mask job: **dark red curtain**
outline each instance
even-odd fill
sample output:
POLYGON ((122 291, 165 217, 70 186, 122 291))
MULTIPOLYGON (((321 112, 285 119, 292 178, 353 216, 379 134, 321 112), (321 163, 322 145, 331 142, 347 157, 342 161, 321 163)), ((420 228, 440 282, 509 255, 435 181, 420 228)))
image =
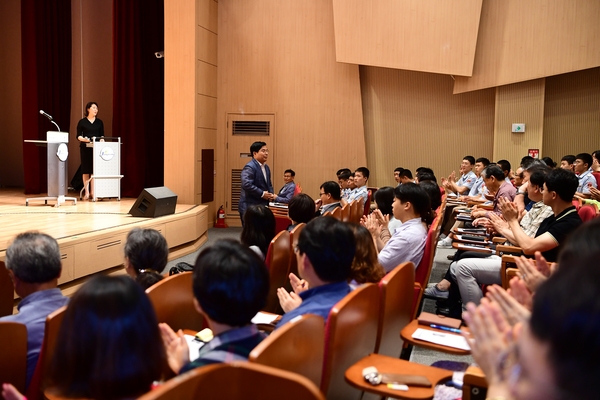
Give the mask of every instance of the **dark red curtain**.
MULTIPOLYGON (((71 98, 71 2, 62 0, 21 0, 22 52, 22 82, 23 139, 46 140, 46 131, 53 131, 57 128, 46 118, 38 113, 42 109, 53 117, 63 131, 69 130, 71 98)), ((45 193, 47 189, 47 167, 46 148, 24 142, 23 147, 25 194, 45 193)))
POLYGON ((113 0, 113 7, 114 72, 113 103, 113 135, 122 137, 121 170, 124 177, 122 181, 122 195, 128 197, 137 197, 145 187, 162 186, 164 181, 164 59, 156 59, 155 52, 164 50, 164 0, 113 0))

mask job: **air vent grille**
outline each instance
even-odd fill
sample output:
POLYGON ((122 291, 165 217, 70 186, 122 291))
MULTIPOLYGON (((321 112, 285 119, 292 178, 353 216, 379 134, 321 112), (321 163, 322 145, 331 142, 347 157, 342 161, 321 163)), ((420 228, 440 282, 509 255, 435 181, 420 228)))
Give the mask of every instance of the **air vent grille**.
POLYGON ((254 136, 259 135, 270 136, 270 121, 247 121, 233 120, 232 123, 232 135, 252 135, 254 136))

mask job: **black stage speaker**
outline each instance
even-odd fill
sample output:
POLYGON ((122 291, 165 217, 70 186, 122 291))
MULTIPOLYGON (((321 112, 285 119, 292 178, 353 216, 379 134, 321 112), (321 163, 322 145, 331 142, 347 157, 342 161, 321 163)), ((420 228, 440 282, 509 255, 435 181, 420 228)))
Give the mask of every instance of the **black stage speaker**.
POLYGON ((146 217, 153 218, 165 215, 174 214, 178 196, 165 186, 161 187, 147 188, 143 190, 132 207, 129 212, 133 217, 146 217))

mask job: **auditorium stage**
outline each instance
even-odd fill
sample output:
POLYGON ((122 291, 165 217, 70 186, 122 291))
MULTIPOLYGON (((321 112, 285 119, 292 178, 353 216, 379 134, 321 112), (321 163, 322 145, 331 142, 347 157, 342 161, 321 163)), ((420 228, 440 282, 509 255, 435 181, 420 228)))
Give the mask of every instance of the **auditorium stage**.
MULTIPOLYGON (((123 247, 128 232, 135 227, 158 229, 165 237, 170 249, 169 260, 195 252, 207 239, 207 206, 178 204, 174 214, 155 218, 145 218, 133 217, 127 213, 137 199, 128 198, 93 201, 78 201, 75 206, 69 201, 55 208, 56 201, 49 201, 47 206, 43 201, 30 201, 27 207, 24 199, 36 197, 23 195, 23 189, 0 189, 0 261, 4 261, 7 246, 16 234, 30 230, 35 230, 49 234, 57 240, 60 246, 63 265, 63 271, 59 284, 64 291, 70 292, 88 276, 103 271, 109 273, 117 271, 123 262, 123 247)), ((76 192, 68 195, 77 196, 76 192)))

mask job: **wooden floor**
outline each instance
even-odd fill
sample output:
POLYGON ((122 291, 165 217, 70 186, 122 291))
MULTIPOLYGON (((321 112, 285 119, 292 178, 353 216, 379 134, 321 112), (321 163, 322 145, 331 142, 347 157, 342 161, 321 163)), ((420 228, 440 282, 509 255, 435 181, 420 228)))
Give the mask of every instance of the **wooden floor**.
MULTIPOLYGON (((0 189, 0 255, 3 255, 10 241, 19 233, 34 230, 46 233, 59 241, 95 232, 100 233, 107 229, 129 225, 133 228, 142 221, 152 220, 148 218, 133 217, 127 213, 137 199, 124 198, 119 201, 112 199, 94 201, 77 201, 76 205, 69 201, 55 208, 56 201, 49 201, 47 206, 43 201, 30 201, 28 206, 25 205, 25 198, 40 197, 45 195, 24 195, 22 189, 0 189)), ((177 204, 175 214, 180 214, 189 211, 198 206, 177 204)))

